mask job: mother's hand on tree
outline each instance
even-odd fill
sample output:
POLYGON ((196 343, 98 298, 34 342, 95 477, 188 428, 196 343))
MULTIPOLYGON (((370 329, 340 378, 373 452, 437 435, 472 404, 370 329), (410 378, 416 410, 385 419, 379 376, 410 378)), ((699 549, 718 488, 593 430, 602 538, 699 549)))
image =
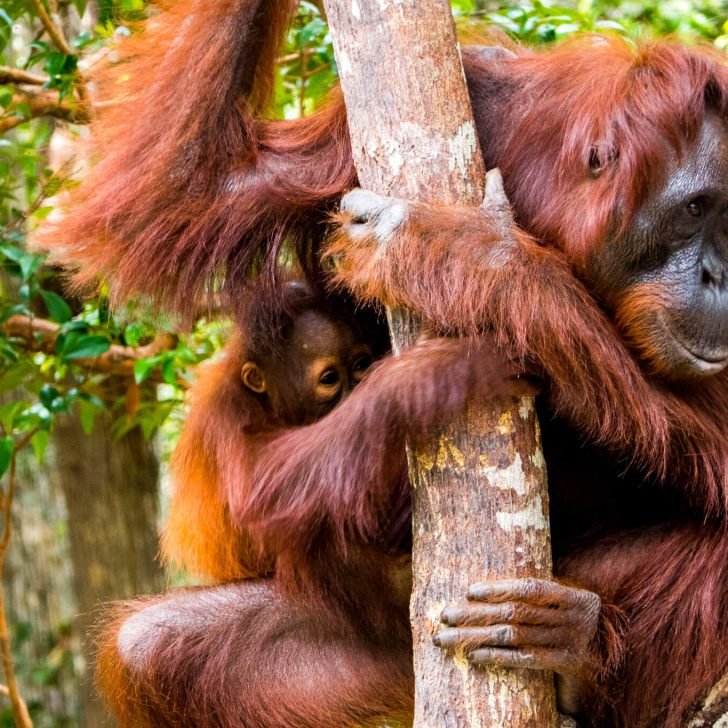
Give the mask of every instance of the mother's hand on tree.
POLYGON ((435 645, 464 653, 472 664, 548 670, 564 674, 580 673, 589 661, 592 643, 597 631, 601 605, 600 597, 591 591, 562 585, 554 581, 529 578, 489 581, 472 585, 467 594, 468 602, 450 605, 441 613, 441 621, 447 626, 432 637, 435 645))

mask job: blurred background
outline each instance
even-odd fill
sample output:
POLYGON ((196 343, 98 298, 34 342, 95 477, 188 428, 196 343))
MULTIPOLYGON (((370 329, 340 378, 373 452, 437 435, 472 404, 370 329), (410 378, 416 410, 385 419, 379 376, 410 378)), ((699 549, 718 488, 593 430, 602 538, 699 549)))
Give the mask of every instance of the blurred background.
MULTIPOLYGON (((198 319, 192 330, 178 331, 175 321, 153 316, 143 303, 111 311, 102 288, 99 297, 84 301, 65 292, 63 274, 27 248, 35 229, 52 211, 60 188, 82 178, 87 163, 80 144, 87 132, 76 98, 94 91, 82 79, 90 68, 109 59, 116 38, 134 32, 135 23, 155 11, 144 0, 0 0, 0 566, 3 570, 0 594, 0 645, 12 654, 20 689, 38 728, 97 728, 113 724, 93 695, 89 666, 93 651, 88 635, 104 602, 184 584, 184 575, 165 573, 157 558, 157 532, 164 515, 168 489, 166 465, 184 417, 184 396, 197 364, 215 354, 225 339, 225 319, 198 319)), ((529 45, 548 43, 580 30, 608 31, 631 37, 672 34, 687 40, 711 44, 728 53, 728 10, 724 0, 584 0, 574 3, 453 0, 454 17, 465 35, 492 24, 529 45)), ((302 1, 281 57, 275 114, 289 118, 310 113, 336 80, 337 71, 322 3, 302 1)), ((0 684, 0 728, 14 725, 4 689, 0 684)))

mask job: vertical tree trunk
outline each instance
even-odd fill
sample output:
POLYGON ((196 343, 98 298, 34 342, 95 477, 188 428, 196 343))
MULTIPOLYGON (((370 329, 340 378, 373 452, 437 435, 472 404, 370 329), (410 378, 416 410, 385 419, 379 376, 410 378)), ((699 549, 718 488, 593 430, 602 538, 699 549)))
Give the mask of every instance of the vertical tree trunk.
MULTIPOLYGON (((449 659, 430 642, 441 610, 449 602, 463 598, 468 584, 486 577, 551 575, 547 489, 533 401, 527 399, 471 411, 427 446, 418 446, 411 458, 414 517, 414 591, 411 604, 416 685, 415 724, 418 728, 440 728, 554 726, 556 718, 552 675, 533 671, 473 671, 463 658, 449 659)), ((380 193, 460 204, 479 205, 483 198, 484 170, 447 0, 325 0, 347 107, 354 156, 361 185, 380 193)), ((396 348, 411 341, 419 323, 405 312, 390 313, 396 348)))
POLYGON ((93 688, 93 648, 90 631, 98 617, 98 609, 104 602, 160 591, 165 587, 163 572, 157 560, 158 496, 159 464, 151 442, 146 441, 138 428, 117 439, 112 432, 110 415, 98 416, 92 433, 86 436, 77 417, 60 418, 56 425, 54 440, 59 481, 66 499, 75 596, 78 616, 74 626, 82 637, 85 673, 81 690, 85 728, 99 728, 113 724, 93 688))
MULTIPOLYGON (((13 528, 3 578, 3 586, 16 659, 16 671, 23 697, 29 706, 41 706, 34 716, 37 726, 78 725, 80 719, 77 672, 72 658, 79 650, 69 634, 69 624, 75 612, 75 601, 72 584, 72 570, 69 553, 65 503, 49 456, 41 466, 37 464, 31 452, 25 451, 19 456, 16 495, 13 506, 13 528)), ((2 710, 7 704, 4 697, 0 702, 2 710)))

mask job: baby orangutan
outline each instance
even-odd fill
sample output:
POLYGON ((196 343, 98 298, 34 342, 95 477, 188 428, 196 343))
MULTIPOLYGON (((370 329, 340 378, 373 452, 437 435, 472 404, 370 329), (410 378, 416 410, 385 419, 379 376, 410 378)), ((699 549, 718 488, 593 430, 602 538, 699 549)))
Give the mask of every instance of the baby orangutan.
POLYGON ((192 407, 173 458, 175 489, 163 538, 164 557, 196 575, 219 581, 270 574, 273 566, 271 555, 254 543, 250 531, 244 526, 252 488, 252 472, 257 462, 267 458, 266 449, 294 427, 311 424, 331 411, 360 382, 371 363, 388 349, 386 327, 371 310, 362 307, 357 313, 345 297, 322 294, 299 280, 285 283, 274 306, 251 300, 239 329, 228 344, 222 358, 207 365, 192 391, 192 407))

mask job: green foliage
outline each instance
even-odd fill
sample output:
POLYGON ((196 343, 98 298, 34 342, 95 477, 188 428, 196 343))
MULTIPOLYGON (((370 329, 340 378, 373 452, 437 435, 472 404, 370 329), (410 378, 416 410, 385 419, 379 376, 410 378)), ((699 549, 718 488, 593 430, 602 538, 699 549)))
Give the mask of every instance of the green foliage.
POLYGON ((664 2, 660 0, 579 0, 573 3, 544 0, 526 0, 522 2, 489 3, 476 0, 453 0, 452 4, 456 16, 463 24, 484 21, 501 29, 516 39, 530 44, 551 43, 576 32, 613 32, 631 37, 672 34, 688 39, 705 39, 713 41, 720 48, 726 49, 728 41, 727 13, 723 0, 668 0, 664 2))
POLYGON ((279 82, 277 89, 276 108, 278 115, 288 118, 308 114, 314 109, 317 103, 330 89, 337 77, 337 70, 331 37, 326 23, 317 7, 312 3, 302 0, 288 36, 286 48, 280 63, 279 82))
MULTIPOLYGON (((57 270, 47 265, 44 256, 30 250, 26 241, 36 225, 51 213, 64 179, 48 167, 48 147, 55 125, 48 118, 33 118, 29 105, 18 101, 17 87, 0 84, 0 118, 13 119, 12 129, 0 138, 0 396, 11 402, 0 405, 0 477, 7 469, 19 442, 31 448, 38 459, 43 457, 56 415, 76 414, 89 433, 99 412, 111 412, 119 436, 136 426, 151 437, 183 399, 183 392, 191 377, 191 368, 220 347, 220 326, 200 321, 191 333, 163 350, 145 348, 160 334, 173 328, 173 322, 154 320, 142 306, 111 313, 103 293, 84 302, 66 294, 57 270), (108 372, 93 363, 113 349, 133 355, 123 377, 116 368, 108 372), (31 329, 37 321, 43 325, 31 334, 11 335, 4 326, 12 316, 25 316, 31 329), (164 384, 163 397, 156 391, 164 384)), ((0 9, 0 64, 44 74, 48 78, 41 90, 57 94, 58 102, 75 103, 79 54, 63 54, 38 31, 39 23, 29 3, 10 1, 0 9), (14 33, 33 38, 18 54, 14 33)), ((80 53, 95 50, 116 32, 128 32, 124 24, 142 18, 147 4, 141 0, 108 0, 99 4, 101 24, 94 33, 84 32, 68 40, 72 48, 80 53)), ((315 26, 301 27, 299 45, 313 39, 315 26)), ((85 10, 86 0, 73 2, 80 14, 85 10)))

